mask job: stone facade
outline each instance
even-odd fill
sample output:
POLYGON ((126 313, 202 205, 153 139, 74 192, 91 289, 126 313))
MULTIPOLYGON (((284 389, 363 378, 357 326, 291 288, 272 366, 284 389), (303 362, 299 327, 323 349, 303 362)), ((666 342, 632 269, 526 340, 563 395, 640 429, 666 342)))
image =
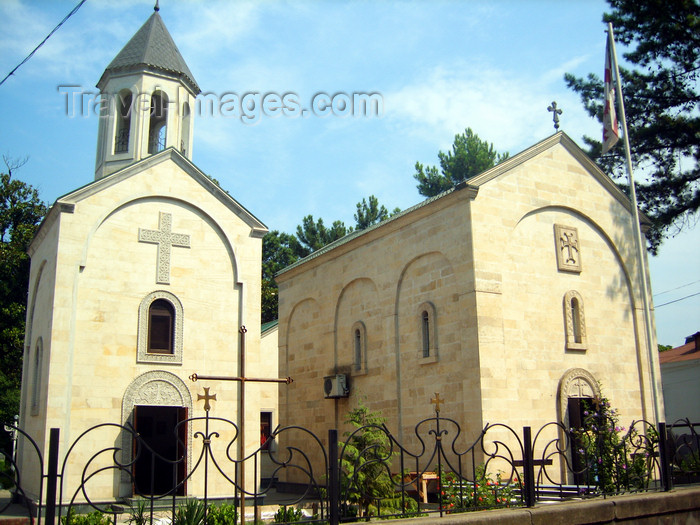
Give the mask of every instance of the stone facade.
POLYGON ((307 427, 325 438, 325 428, 342 428, 346 412, 362 398, 371 409, 381 411, 389 428, 410 448, 418 445, 412 430, 419 421, 435 414, 431 399, 437 391, 444 400, 440 415, 458 420, 463 430, 465 443, 474 440, 485 423, 504 423, 516 429, 528 424, 535 428, 554 420, 568 425, 568 398, 605 395, 620 412, 621 420, 654 419, 650 369, 649 355, 645 342, 639 267, 636 259, 629 201, 565 134, 558 133, 490 170, 379 225, 340 240, 278 274, 280 290, 280 373, 296 380, 281 396, 282 421, 307 427), (350 387, 349 398, 324 399, 323 376, 346 373, 350 387))
MULTIPOLYGON (((207 385, 216 396, 211 415, 257 431, 246 433, 245 453, 258 449, 261 410, 277 413, 277 385, 248 385, 245 422, 239 412, 240 382, 192 383, 191 374, 239 376, 241 368, 241 326, 246 326, 245 353, 246 374, 258 377, 277 374, 277 361, 261 355, 260 307, 262 239, 268 228, 190 162, 192 124, 188 114, 171 105, 166 119, 157 123, 168 140, 160 152, 147 152, 144 136, 153 131, 154 118, 144 111, 131 112, 123 143, 117 143, 115 103, 100 120, 95 181, 64 196, 53 205, 30 247, 31 264, 20 425, 35 441, 45 457, 51 427, 60 429, 61 462, 71 444, 91 427, 100 426, 81 438, 70 454, 63 477, 64 500, 71 498, 79 483, 83 468, 92 457, 91 469, 112 466, 112 453, 92 456, 107 447, 116 447, 115 458, 126 466, 134 459, 132 435, 114 425, 139 425, 136 414, 142 408, 144 427, 151 425, 158 436, 176 420, 204 417, 203 403, 197 399, 207 385), (165 347, 149 345, 157 319, 151 308, 157 304, 170 310, 165 347), (115 153, 118 145, 127 151, 115 153)), ((140 97, 192 101, 198 90, 156 11, 104 74, 99 86, 106 94, 124 89, 140 97), (138 45, 155 46, 139 55, 138 45), (179 75, 172 68, 181 66, 189 75, 179 75), (123 56, 137 61, 132 68, 123 56), (158 84, 158 94, 147 86, 158 84)), ((132 495, 134 479, 110 469, 91 480, 86 491, 92 502, 132 495)), ((19 440, 19 456, 24 488, 32 499, 39 494, 37 454, 27 440, 19 440)), ((231 425, 212 423, 210 430, 220 432, 220 439, 211 441, 214 452, 222 457, 237 433, 231 425)), ((199 420, 188 423, 180 436, 186 447, 188 472, 193 466, 193 442, 204 423, 199 420)), ((201 474, 189 479, 182 495, 197 495, 205 493, 201 474)), ((208 495, 233 495, 230 484, 217 479, 209 484, 208 495)), ((255 483, 251 465, 247 483, 255 483)))

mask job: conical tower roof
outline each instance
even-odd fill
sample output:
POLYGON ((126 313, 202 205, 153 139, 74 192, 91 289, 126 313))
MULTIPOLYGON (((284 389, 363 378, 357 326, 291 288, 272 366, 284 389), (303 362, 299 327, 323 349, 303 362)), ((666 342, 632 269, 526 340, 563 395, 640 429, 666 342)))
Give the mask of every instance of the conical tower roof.
POLYGON ((108 66, 97 85, 101 89, 110 73, 148 70, 177 76, 192 90, 195 96, 202 91, 199 87, 178 49, 157 10, 151 16, 134 35, 108 66))

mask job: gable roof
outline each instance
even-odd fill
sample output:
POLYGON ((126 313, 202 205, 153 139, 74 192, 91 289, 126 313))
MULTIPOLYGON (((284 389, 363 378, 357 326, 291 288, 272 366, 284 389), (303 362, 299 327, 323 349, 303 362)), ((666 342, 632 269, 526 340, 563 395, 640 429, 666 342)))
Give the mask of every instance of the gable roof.
POLYGON ((660 353, 659 356, 659 360, 660 364, 672 363, 681 361, 700 360, 700 332, 697 333, 689 337, 689 341, 680 346, 660 353))
POLYGON ((101 89, 109 74, 117 72, 149 71, 160 72, 179 77, 192 91, 195 96, 202 92, 184 60, 158 12, 155 11, 111 62, 106 69, 97 85, 101 89))
MULTIPOLYGON (((472 192, 475 198, 481 186, 502 175, 556 145, 560 144, 626 209, 632 214, 632 205, 630 200, 627 196, 568 135, 560 131, 549 137, 491 168, 460 183, 438 195, 429 198, 379 223, 373 225, 363 230, 357 230, 327 245, 281 270, 275 275, 280 275, 349 242, 445 197, 455 192, 466 189, 472 192)), ((644 224, 651 224, 650 220, 640 213, 640 221, 644 224)))
POLYGON ((45 225, 54 221, 61 212, 72 213, 77 203, 147 169, 168 161, 174 162, 179 167, 201 185, 251 228, 253 236, 261 238, 268 232, 268 227, 256 217, 198 168, 177 149, 170 147, 158 153, 145 158, 121 169, 107 176, 89 183, 57 199, 42 221, 28 250, 31 254, 34 243, 44 235, 45 225))

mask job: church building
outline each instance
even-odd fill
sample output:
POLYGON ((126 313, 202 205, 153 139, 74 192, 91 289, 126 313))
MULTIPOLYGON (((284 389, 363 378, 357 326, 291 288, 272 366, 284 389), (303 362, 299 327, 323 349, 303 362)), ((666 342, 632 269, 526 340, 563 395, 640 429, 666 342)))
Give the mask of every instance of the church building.
MULTIPOLYGON (((247 373, 258 376, 277 375, 276 354, 261 358, 260 307, 262 238, 268 230, 265 225, 192 163, 195 98, 201 90, 166 28, 157 9, 107 67, 98 83, 103 102, 99 123, 94 180, 58 199, 47 215, 29 249, 31 257, 20 424, 46 455, 50 428, 60 428, 60 462, 76 439, 63 480, 65 490, 75 490, 87 461, 97 467, 111 464, 112 452, 93 458, 99 450, 115 446, 117 460, 131 467, 131 475, 111 471, 90 480, 86 491, 93 502, 140 493, 161 493, 190 471, 198 419, 206 414, 198 397, 208 385, 216 395, 211 414, 240 425, 238 406, 240 382, 192 383, 191 374, 238 376, 244 347, 247 373), (167 465, 155 473, 156 487, 149 486, 154 467, 144 453, 136 461, 132 434, 112 425, 131 425, 157 452, 172 459, 184 457, 176 473, 167 465), (170 438, 177 433, 177 447, 170 438)), ((246 435, 246 451, 259 448, 261 411, 268 427, 277 416, 277 386, 258 383, 247 386, 245 426, 257 430, 246 435)), ((20 440, 19 456, 24 488, 35 498, 39 491, 37 455, 27 440, 20 440)), ((196 476, 179 486, 180 495, 199 495, 205 489, 196 476)), ((209 485, 209 496, 232 493, 231 487, 209 485)))
POLYGON ((618 409, 622 423, 642 418, 654 422, 653 377, 659 378, 657 351, 650 352, 646 343, 640 267, 634 241, 632 208, 629 199, 565 133, 559 132, 482 173, 383 222, 344 237, 278 273, 280 372, 296 381, 280 394, 281 422, 304 426, 323 436, 328 428, 343 428, 347 412, 361 402, 387 419, 387 427, 411 450, 421 449, 413 430, 420 421, 435 415, 435 393, 439 393, 441 415, 458 421, 465 444, 473 442, 487 423, 503 423, 520 432, 527 425, 535 431, 550 421, 569 427, 579 418, 583 399, 605 397, 618 409))

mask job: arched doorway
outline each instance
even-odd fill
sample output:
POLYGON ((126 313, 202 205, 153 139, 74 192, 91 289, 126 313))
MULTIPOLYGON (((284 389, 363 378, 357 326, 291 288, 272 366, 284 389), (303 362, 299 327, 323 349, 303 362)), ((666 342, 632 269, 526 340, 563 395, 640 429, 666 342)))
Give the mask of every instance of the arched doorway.
MULTIPOLYGON (((191 447, 191 430, 186 422, 192 410, 192 397, 186 385, 178 376, 166 371, 157 370, 144 373, 135 379, 126 389, 122 404, 122 426, 132 425, 145 443, 159 455, 172 460, 185 457, 183 461, 177 463, 174 469, 172 463, 157 460, 152 454, 143 448, 133 464, 132 477, 124 475, 119 495, 130 495, 135 492, 143 494, 161 494, 167 492, 185 478, 191 447)), ((130 433, 124 431, 122 439, 123 459, 127 465, 133 461, 136 446, 130 433)), ((177 491, 177 495, 186 495, 186 490, 183 483, 177 491)))
MULTIPOLYGON (((559 420, 565 429, 581 428, 583 424, 585 405, 585 400, 600 399, 601 394, 598 381, 591 373, 584 369, 576 368, 567 371, 562 377, 559 384, 558 401, 559 420)), ((564 466, 562 466, 562 479, 568 478, 569 482, 580 483, 584 482, 583 476, 574 473, 584 470, 579 454, 573 453, 569 457, 574 474, 567 472, 564 466)), ((573 452, 579 449, 578 444, 572 443, 570 448, 573 452)), ((561 435, 562 441, 567 441, 561 435)))

